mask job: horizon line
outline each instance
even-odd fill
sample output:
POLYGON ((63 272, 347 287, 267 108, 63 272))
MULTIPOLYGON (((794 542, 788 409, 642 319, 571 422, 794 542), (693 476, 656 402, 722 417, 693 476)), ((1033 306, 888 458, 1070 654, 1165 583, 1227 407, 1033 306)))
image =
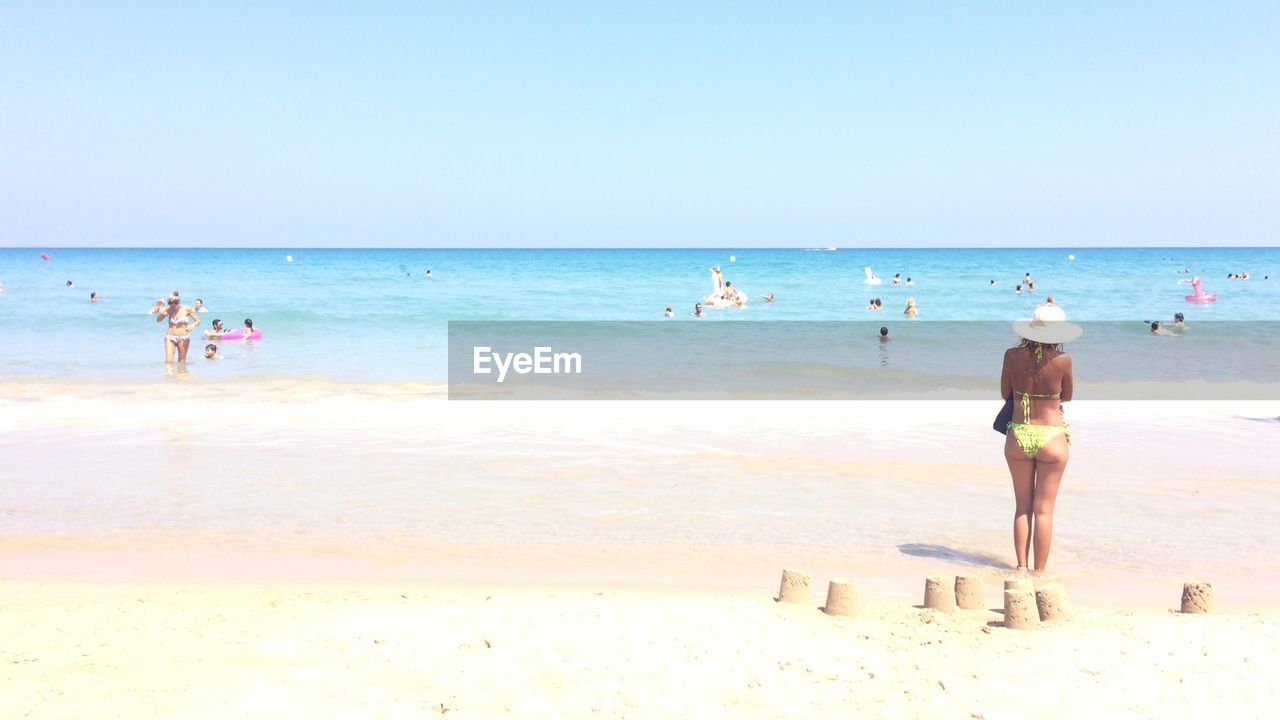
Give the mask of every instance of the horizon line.
POLYGON ((56 245, 13 246, 0 245, 0 250, 25 250, 38 251, 46 249, 71 250, 252 250, 275 251, 328 250, 353 251, 413 250, 438 251, 533 251, 556 250, 609 251, 733 250, 742 252, 756 250, 841 251, 924 250, 1053 250, 1098 249, 1102 250, 1245 249, 1280 249, 1280 245, 1084 245, 1062 246, 1007 246, 985 245, 961 246, 933 245, 907 246, 828 246, 823 248, 808 246, 738 246, 726 245, 690 247, 660 246, 545 246, 523 247, 496 246, 474 247, 440 246, 243 246, 225 245, 162 246, 105 245, 101 246, 56 245))

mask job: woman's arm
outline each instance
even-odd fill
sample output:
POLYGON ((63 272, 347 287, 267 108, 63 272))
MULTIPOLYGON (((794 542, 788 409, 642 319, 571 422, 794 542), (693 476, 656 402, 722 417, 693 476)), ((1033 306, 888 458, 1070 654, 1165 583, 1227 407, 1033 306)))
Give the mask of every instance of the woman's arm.
POLYGON ((1002 398, 1009 398, 1012 394, 1012 385, 1009 372, 1010 356, 1011 350, 1006 350, 1004 357, 1000 381, 1000 393, 1002 398))
POLYGON ((198 314, 195 310, 191 308, 187 308, 187 312, 189 317, 194 318, 194 323, 192 323, 192 330, 201 323, 201 319, 198 314))
POLYGON ((1071 356, 1067 354, 1064 354, 1059 357, 1064 365, 1061 387, 1062 386, 1060 397, 1062 402, 1071 401, 1073 392, 1073 372, 1071 356))

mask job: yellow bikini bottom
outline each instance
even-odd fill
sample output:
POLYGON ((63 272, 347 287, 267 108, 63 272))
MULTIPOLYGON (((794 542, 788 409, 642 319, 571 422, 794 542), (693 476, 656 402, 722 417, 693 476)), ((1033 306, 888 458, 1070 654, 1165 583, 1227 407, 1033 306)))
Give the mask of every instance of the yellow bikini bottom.
POLYGON ((1010 422, 1007 427, 1019 447, 1029 459, 1034 459, 1041 449, 1060 434, 1065 435, 1069 445, 1070 443, 1070 433, 1068 424, 1057 426, 1010 422))

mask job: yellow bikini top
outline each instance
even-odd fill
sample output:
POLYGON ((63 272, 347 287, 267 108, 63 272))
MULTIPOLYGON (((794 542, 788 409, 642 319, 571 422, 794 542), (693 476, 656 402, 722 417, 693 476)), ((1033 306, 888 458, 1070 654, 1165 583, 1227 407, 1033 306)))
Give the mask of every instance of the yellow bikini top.
POLYGON ((1020 404, 1023 415, 1024 423, 1030 415, 1030 398, 1060 398, 1061 391, 1048 394, 1041 394, 1018 391, 1015 388, 1014 394, 1020 395, 1020 404))

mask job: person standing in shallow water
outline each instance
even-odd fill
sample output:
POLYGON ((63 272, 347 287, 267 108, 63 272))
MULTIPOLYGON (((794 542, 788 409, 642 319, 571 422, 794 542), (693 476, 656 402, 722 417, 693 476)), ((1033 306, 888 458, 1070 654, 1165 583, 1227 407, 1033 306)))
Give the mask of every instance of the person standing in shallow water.
POLYGON ((165 364, 173 363, 176 351, 178 363, 185 363, 190 343, 190 333, 193 328, 199 325, 201 321, 198 315, 189 307, 181 305, 180 299, 176 293, 169 298, 167 308, 156 316, 156 323, 167 321, 167 331, 165 339, 165 364))
POLYGON ((1014 330, 1022 339, 1019 345, 1005 351, 1000 381, 1000 391, 1003 398, 1012 398, 1013 414, 1007 425, 1004 453, 1011 476, 1015 499, 1013 534, 1017 566, 1020 571, 1031 569, 1037 574, 1045 572, 1051 545, 1056 496, 1069 458, 1070 433, 1064 418, 1063 404, 1073 397, 1072 359, 1062 348, 1062 344, 1077 338, 1084 332, 1079 326, 1066 322, 1065 313, 1057 306, 1041 305, 1031 319, 1014 321, 1014 330), (1032 553, 1033 565, 1027 564, 1032 553))

